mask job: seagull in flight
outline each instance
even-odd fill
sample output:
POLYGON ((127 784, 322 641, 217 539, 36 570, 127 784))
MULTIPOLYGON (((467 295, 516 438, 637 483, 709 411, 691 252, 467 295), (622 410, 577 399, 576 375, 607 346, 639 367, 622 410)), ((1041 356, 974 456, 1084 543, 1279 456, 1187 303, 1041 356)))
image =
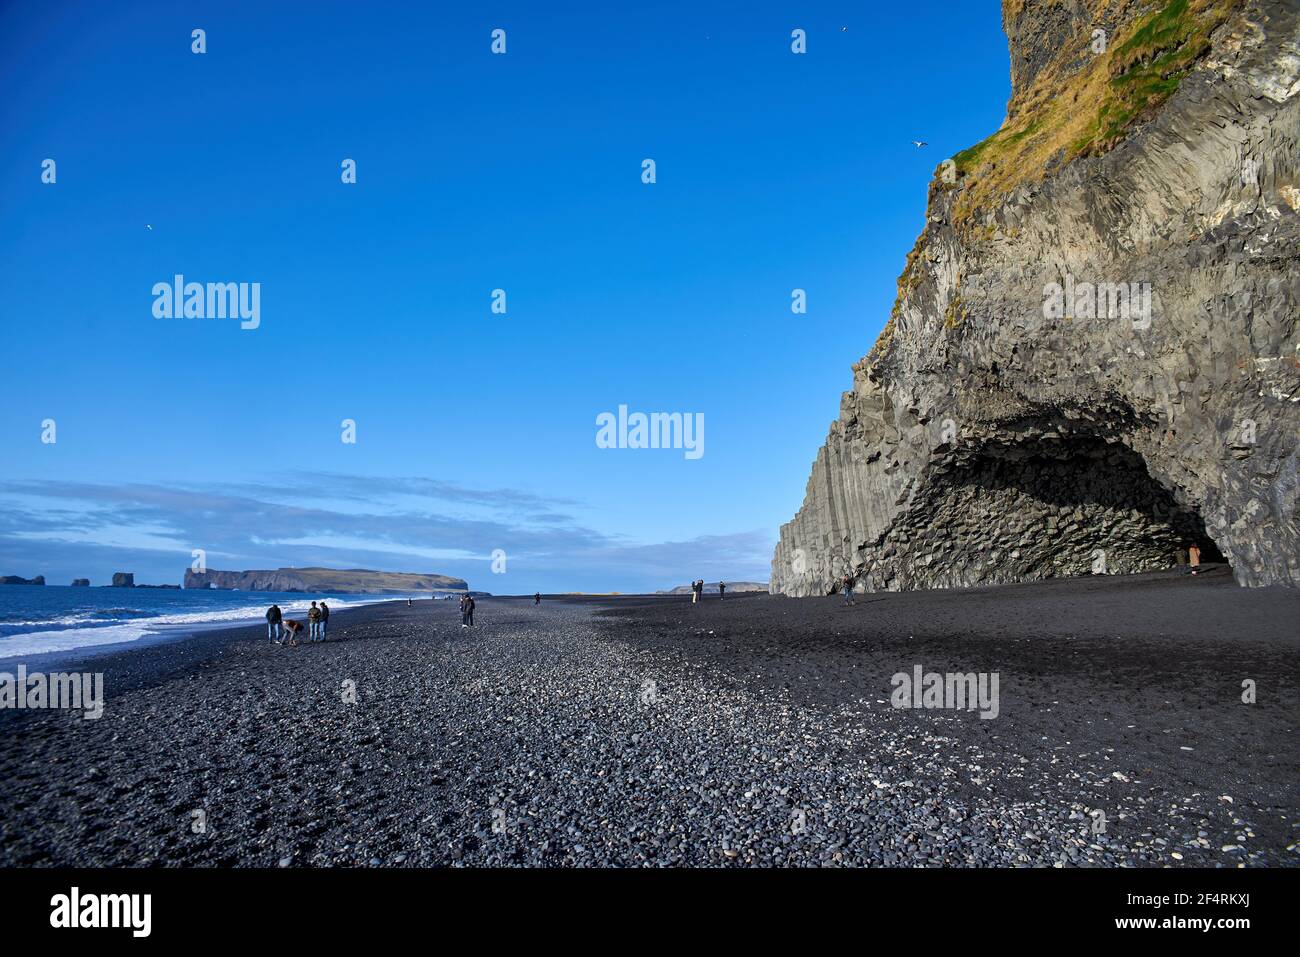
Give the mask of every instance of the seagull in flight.
POLYGON ((146 229, 152 231, 152 225, 150 224, 146 224, 146 229))
POLYGON ((928 143, 923 141, 912 141, 913 145, 918 148, 922 148, 928 146, 928 143))

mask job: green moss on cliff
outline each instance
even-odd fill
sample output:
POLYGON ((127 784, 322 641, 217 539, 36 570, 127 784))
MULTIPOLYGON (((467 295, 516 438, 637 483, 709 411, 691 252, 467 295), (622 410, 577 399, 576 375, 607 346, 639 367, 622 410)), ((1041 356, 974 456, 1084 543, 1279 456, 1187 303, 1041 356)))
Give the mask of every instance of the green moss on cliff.
POLYGON ((1091 34, 1080 34, 1077 45, 1068 45, 1037 74, 1027 90, 1018 91, 1008 123, 995 134, 953 157, 966 186, 954 207, 954 223, 960 227, 1022 183, 1040 177, 1050 165, 1110 150, 1136 122, 1146 117, 1173 94, 1199 58, 1210 49, 1210 35, 1244 0, 1164 0, 1156 9, 1127 23, 1099 54, 1091 52, 1091 34))
MULTIPOLYGON (((991 238, 991 231, 973 229, 974 218, 1020 184, 1041 178, 1049 167, 1110 150, 1139 122, 1172 96, 1198 60, 1210 49, 1210 36, 1245 0, 1158 0, 1154 9, 1133 19, 1117 31, 1101 54, 1091 52, 1091 29, 1080 34, 1074 45, 1067 45, 1036 75, 1027 90, 1018 91, 1003 129, 952 157, 960 179, 956 184, 942 182, 943 163, 936 170, 936 192, 963 186, 952 208, 952 224, 971 241, 991 238)), ((922 239, 917 241, 898 280, 898 294, 889 320, 868 356, 873 362, 883 356, 893 338, 903 299, 923 280, 922 239)), ((970 312, 957 296, 949 305, 943 321, 947 328, 956 329, 970 312)), ((1026 0, 1004 0, 1004 22, 1010 24, 1022 14, 1026 0)), ((1113 14, 1120 0, 1102 5, 1113 14)))
POLYGON ((952 330, 957 328, 969 317, 969 310, 965 305, 959 292, 952 298, 945 312, 944 321, 945 328, 952 330))
POLYGON ((1204 10, 1194 10, 1189 0, 1170 0, 1167 5, 1141 21, 1132 36, 1114 49, 1109 66, 1110 80, 1106 98, 1099 108, 1096 123, 1073 145, 1076 153, 1099 152, 1116 143, 1134 121, 1152 112, 1173 94, 1194 63, 1210 49, 1210 33, 1225 18, 1232 5, 1231 0, 1221 0, 1204 10))

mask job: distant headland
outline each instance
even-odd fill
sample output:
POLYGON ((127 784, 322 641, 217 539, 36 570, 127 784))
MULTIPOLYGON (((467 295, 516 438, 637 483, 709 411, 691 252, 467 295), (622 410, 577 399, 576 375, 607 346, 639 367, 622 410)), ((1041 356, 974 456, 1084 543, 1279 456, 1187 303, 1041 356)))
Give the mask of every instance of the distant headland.
POLYGON ((308 567, 267 570, 224 571, 208 569, 204 571, 186 570, 183 586, 187 589, 220 589, 250 591, 296 592, 325 592, 363 594, 406 594, 414 592, 463 592, 469 589, 464 579, 431 573, 399 573, 360 569, 338 569, 308 567))
POLYGON ((31 579, 26 579, 19 576, 0 576, 0 584, 7 585, 33 585, 44 586, 46 583, 43 575, 38 575, 31 579))
MULTIPOLYGON (((768 592, 770 586, 765 582, 738 581, 725 583, 727 591, 735 593, 750 592, 768 592)), ((660 590, 655 594, 687 595, 691 593, 691 584, 677 586, 668 590, 660 590)), ((710 583, 706 582, 704 592, 710 594, 715 594, 719 593, 718 582, 714 581, 710 583)))

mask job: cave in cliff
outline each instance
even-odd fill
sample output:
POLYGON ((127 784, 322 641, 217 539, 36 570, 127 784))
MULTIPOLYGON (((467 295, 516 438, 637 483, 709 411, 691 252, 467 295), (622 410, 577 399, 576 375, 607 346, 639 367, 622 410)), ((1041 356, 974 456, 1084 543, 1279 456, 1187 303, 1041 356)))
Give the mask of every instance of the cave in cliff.
POLYGON ((1126 447, 1091 437, 1058 437, 1049 433, 1048 438, 1018 442, 997 442, 954 454, 933 465, 922 490, 904 516, 879 540, 859 549, 852 570, 874 590, 983 584, 1074 575, 1131 573, 1170 567, 1179 549, 1198 544, 1205 562, 1224 559, 1196 508, 1182 505, 1150 475, 1141 457, 1126 447))

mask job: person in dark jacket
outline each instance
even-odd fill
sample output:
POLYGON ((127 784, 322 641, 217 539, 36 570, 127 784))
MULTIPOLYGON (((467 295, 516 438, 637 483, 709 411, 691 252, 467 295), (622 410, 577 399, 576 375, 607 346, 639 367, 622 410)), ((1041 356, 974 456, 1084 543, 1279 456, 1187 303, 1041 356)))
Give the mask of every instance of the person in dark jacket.
POLYGON ((317 639, 317 634, 319 618, 319 612, 316 601, 313 601, 307 615, 308 621, 308 640, 314 643, 317 639))
POLYGON ((462 622, 462 627, 469 627, 473 625, 474 599, 468 595, 464 595, 461 600, 462 622))
POLYGON ((325 602, 321 601, 318 608, 318 619, 317 623, 318 639, 322 642, 326 640, 326 633, 328 620, 330 612, 325 602))
POLYGON ((281 632, 282 612, 278 605, 273 604, 266 612, 266 619, 268 623, 268 636, 271 641, 278 643, 281 641, 281 632))
POLYGON ((541 597, 540 592, 534 594, 534 602, 535 606, 540 605, 541 597))
POLYGON ((847 574, 843 577, 841 584, 843 595, 843 605, 854 605, 855 601, 853 595, 853 591, 855 583, 853 578, 847 574))
POLYGON ((718 585, 719 589, 719 597, 721 601, 725 596, 725 589, 726 587, 725 582, 720 581, 718 585))

